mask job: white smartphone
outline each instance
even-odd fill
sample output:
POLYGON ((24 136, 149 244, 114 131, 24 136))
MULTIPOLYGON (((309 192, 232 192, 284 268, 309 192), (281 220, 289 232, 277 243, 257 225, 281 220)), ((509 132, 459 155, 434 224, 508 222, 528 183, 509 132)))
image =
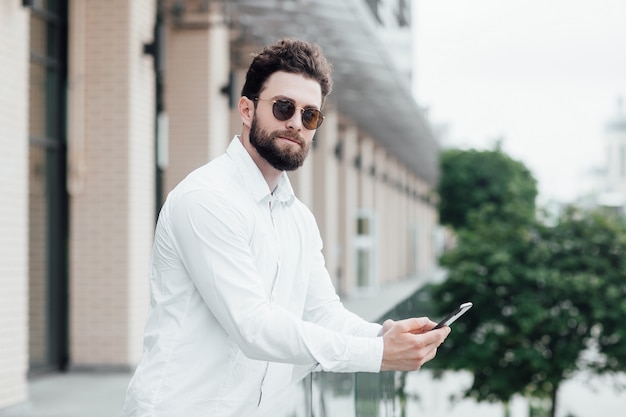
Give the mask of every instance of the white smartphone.
POLYGON ((465 302, 439 322, 432 330, 438 329, 445 326, 449 326, 451 324, 464 314, 473 306, 473 302, 465 302))

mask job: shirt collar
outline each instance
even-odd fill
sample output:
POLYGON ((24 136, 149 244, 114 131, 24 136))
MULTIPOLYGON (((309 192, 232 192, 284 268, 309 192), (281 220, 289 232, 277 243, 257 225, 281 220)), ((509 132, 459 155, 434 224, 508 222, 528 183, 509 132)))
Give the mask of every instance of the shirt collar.
POLYGON ((253 197, 255 201, 260 202, 264 200, 270 200, 279 201, 285 204, 290 205, 296 197, 287 175, 283 170, 277 186, 272 195, 272 193, 260 170, 252 158, 242 144, 239 136, 235 136, 229 145, 226 152, 233 162, 241 174, 249 191, 253 197))

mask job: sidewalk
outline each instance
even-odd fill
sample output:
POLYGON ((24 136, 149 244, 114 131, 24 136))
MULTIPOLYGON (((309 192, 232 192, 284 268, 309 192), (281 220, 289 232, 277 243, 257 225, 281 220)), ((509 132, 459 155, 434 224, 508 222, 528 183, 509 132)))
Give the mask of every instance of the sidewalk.
POLYGON ((25 403, 0 410, 0 417, 120 417, 127 386, 131 377, 131 373, 79 372, 70 373, 54 374, 37 377, 29 383, 29 400, 25 403))

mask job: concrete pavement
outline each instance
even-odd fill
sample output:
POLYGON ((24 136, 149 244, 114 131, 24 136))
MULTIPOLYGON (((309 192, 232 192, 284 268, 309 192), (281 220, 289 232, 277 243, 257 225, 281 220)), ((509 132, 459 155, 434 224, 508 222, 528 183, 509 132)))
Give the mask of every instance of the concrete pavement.
POLYGON ((32 380, 29 384, 29 399, 26 403, 0 410, 0 417, 120 417, 127 386, 131 377, 131 373, 77 372, 71 372, 40 376, 32 380))

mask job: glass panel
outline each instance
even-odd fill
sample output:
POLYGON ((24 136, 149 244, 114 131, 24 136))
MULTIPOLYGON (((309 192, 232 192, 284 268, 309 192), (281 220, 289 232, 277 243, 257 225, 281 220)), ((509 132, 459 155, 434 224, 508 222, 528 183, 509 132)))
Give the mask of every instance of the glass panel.
POLYGON ((62 115, 64 111, 64 107, 61 106, 61 97, 62 93, 60 89, 62 81, 60 72, 56 68, 50 69, 48 67, 46 79, 46 137, 57 141, 61 141, 61 126, 64 121, 62 115))
MULTIPOLYGON (((314 372, 302 380, 281 391, 279 395, 273 399, 272 404, 260 417, 322 417, 326 416, 357 417, 390 417, 423 415, 410 412, 415 409, 423 410, 419 397, 410 387, 415 385, 415 377, 422 374, 413 372, 347 373, 314 372)), ((381 322, 387 318, 398 320, 408 317, 414 317, 432 314, 429 291, 423 287, 377 320, 381 322)))
POLYGON ((357 283, 359 287, 368 287, 370 283, 371 266, 370 249, 357 249, 357 283))
POLYGON ((360 235, 369 235, 371 234, 370 229, 370 219, 365 217, 360 217, 357 222, 357 234, 360 235))
POLYGON ((30 80, 29 97, 30 101, 29 116, 29 128, 31 137, 42 138, 46 137, 46 69, 42 66, 31 62, 30 69, 30 80))
POLYGON ((30 22, 30 52, 38 56, 46 56, 47 54, 46 36, 47 26, 46 22, 39 17, 31 13, 30 22))
POLYGON ((328 373, 323 372, 313 374, 313 416, 338 416, 347 417, 356 416, 355 385, 355 380, 356 374, 350 373, 328 373))
POLYGON ((42 6, 45 10, 47 10, 52 13, 59 14, 60 12, 61 1, 57 0, 38 0, 41 2, 42 6))
POLYGON ((29 156, 29 337, 30 370, 35 372, 64 367, 66 360, 66 345, 67 319, 65 311, 66 271, 66 241, 67 219, 65 185, 65 150, 63 146, 65 110, 64 98, 65 67, 64 63, 66 46, 64 15, 67 1, 63 0, 41 0, 35 2, 30 19, 30 44, 31 60, 29 68, 29 134, 31 141, 29 156))
MULTIPOLYGON (((61 56, 62 49, 65 47, 61 33, 62 25, 59 19, 58 11, 51 9, 46 11, 43 7, 36 6, 34 9, 43 11, 48 13, 31 13, 30 18, 30 52, 36 56, 41 58, 46 57, 58 64, 58 60, 61 56)), ((54 6, 58 9, 60 7, 54 6)))
MULTIPOLYGON (((33 3, 33 8, 41 10, 47 10, 52 7, 49 5, 49 0, 34 0, 33 3)), ((50 2, 54 3, 58 2, 54 0, 50 0, 50 2)))
POLYGON ((357 222, 356 227, 357 235, 354 241, 356 249, 356 260, 357 286, 362 289, 367 289, 375 285, 375 280, 374 273, 376 252, 375 251, 375 220, 373 211, 362 209, 357 215, 357 222))
POLYGON ((626 178, 626 146, 622 145, 620 148, 620 158, 619 162, 620 176, 622 179, 626 178))
POLYGON ((46 149, 31 145, 29 157, 29 266, 29 351, 31 368, 41 367, 48 363, 48 357, 47 342, 48 338, 47 301, 47 224, 46 149))
POLYGON ((47 56, 53 59, 58 60, 60 56, 60 39, 61 41, 60 32, 60 28, 58 22, 49 22, 47 29, 47 37, 46 41, 47 47, 47 51, 46 49, 47 56))

